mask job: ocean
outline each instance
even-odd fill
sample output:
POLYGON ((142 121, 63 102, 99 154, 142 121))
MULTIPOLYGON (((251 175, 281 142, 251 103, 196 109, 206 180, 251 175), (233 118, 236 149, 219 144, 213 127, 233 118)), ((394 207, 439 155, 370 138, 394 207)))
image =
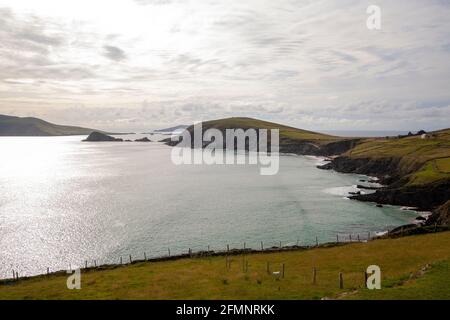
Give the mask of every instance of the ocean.
POLYGON ((315 167, 321 160, 314 157, 286 155, 280 157, 280 168, 278 174, 271 176, 261 176, 257 165, 174 165, 170 159, 171 148, 160 143, 80 142, 85 137, 73 136, 69 137, 0 137, 0 278, 11 277, 13 268, 22 276, 45 273, 48 267, 52 271, 93 264, 118 263, 121 256, 126 262, 130 254, 135 259, 160 256, 167 255, 170 248, 171 255, 202 250, 224 250, 228 244, 232 248, 242 248, 245 241, 247 248, 259 248, 261 240, 265 247, 279 245, 310 244, 335 240, 337 235, 344 240, 350 235, 366 238, 368 233, 381 232, 413 221, 418 214, 392 206, 377 207, 373 204, 348 200, 347 196, 365 176, 320 170, 315 167))

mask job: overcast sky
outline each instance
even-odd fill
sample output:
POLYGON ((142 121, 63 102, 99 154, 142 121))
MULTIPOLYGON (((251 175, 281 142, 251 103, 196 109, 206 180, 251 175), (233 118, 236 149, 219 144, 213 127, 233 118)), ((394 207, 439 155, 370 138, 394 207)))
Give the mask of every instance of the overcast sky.
POLYGON ((100 129, 134 131, 231 116, 248 116, 281 122, 303 128, 319 130, 339 129, 352 130, 411 130, 450 127, 450 0, 397 0, 393 1, 329 0, 99 0, 0 0, 0 113, 22 116, 37 116, 56 123, 83 125, 100 129), (382 11, 381 30, 368 30, 366 9, 371 4, 379 5, 382 11))

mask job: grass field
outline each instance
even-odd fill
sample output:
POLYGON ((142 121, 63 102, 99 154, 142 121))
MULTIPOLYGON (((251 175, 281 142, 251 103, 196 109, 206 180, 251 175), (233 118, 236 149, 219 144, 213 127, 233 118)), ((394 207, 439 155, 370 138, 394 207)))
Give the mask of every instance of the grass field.
POLYGON ((0 286, 0 299, 317 299, 326 298, 373 299, 450 299, 449 271, 450 251, 450 231, 431 234, 373 241, 366 243, 356 243, 326 248, 270 253, 263 253, 231 257, 231 267, 226 268, 226 257, 193 258, 162 262, 145 262, 103 270, 82 271, 81 290, 68 290, 66 286, 66 275, 54 275, 37 277, 11 284, 0 286), (380 266, 382 274, 382 289, 375 291, 364 289, 364 269, 373 264, 380 266), (280 271, 285 264, 285 278, 280 278, 266 272, 268 261, 270 265, 270 271, 280 271), (317 284, 312 284, 312 272, 314 266, 317 271, 317 284), (344 289, 339 289, 339 272, 343 273, 344 289), (420 272, 428 264, 426 271, 420 272), (244 272, 246 264, 249 270, 244 272))
POLYGON ((400 169, 405 173, 409 173, 408 179, 410 185, 430 183, 436 181, 450 178, 450 129, 446 129, 433 133, 434 136, 428 139, 423 139, 419 136, 406 137, 401 139, 395 138, 383 138, 369 139, 346 153, 345 155, 354 158, 367 158, 376 159, 385 158, 400 159, 400 169))

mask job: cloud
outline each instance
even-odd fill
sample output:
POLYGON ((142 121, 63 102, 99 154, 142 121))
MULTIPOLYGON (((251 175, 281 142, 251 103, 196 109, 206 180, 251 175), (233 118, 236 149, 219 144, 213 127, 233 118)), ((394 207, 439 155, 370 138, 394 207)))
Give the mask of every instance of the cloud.
POLYGON ((257 117, 310 129, 361 128, 391 129, 416 125, 426 129, 449 125, 450 120, 446 113, 450 99, 448 84, 450 73, 449 45, 450 7, 440 0, 421 1, 417 0, 377 1, 382 10, 382 30, 368 31, 365 24, 368 0, 317 1, 301 0, 194 1, 180 0, 139 0, 110 2, 106 11, 104 2, 67 1, 63 3, 22 4, 16 0, 3 0, 5 8, 0 8, 0 112, 14 110, 25 116, 32 109, 35 115, 50 116, 63 123, 94 121, 103 126, 129 126, 128 131, 148 128, 153 123, 163 126, 195 120, 241 115, 257 117), (78 106, 78 112, 65 112, 72 106, 78 106), (101 20, 97 16, 97 12, 103 12, 101 20))
POLYGON ((104 56, 111 60, 118 62, 119 61, 125 60, 127 57, 124 51, 124 50, 121 49, 117 47, 108 45, 106 45, 103 47, 104 51, 104 56))

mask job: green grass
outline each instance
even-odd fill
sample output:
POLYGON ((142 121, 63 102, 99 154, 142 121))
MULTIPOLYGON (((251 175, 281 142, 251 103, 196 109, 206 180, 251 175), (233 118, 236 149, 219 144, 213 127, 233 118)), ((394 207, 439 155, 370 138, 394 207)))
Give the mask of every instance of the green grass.
POLYGON ((432 133, 434 137, 427 139, 423 139, 419 136, 415 136, 402 138, 382 138, 368 139, 348 152, 344 155, 355 159, 361 158, 380 159, 397 159, 399 162, 399 169, 405 176, 408 175, 408 184, 420 184, 431 183, 436 181, 450 178, 450 128, 432 133))
POLYGON ((67 290, 66 285, 66 275, 58 275, 42 276, 20 281, 14 284, 0 286, 0 299, 320 299, 326 297, 340 297, 345 292, 359 292, 350 298, 380 298, 393 299, 406 297, 431 299, 448 298, 450 287, 444 284, 448 281, 448 261, 450 257, 450 232, 440 233, 372 241, 368 243, 357 243, 333 247, 308 250, 258 254, 232 257, 231 269, 227 270, 225 257, 196 258, 162 262, 145 262, 104 270, 90 270, 82 273, 82 290, 67 290), (379 265, 382 271, 382 290, 375 292, 367 292, 363 288, 365 268, 373 264, 379 265), (401 284, 412 273, 416 273, 427 264, 434 265, 423 277, 401 284), (272 271, 278 271, 285 263, 285 279, 278 279, 266 272, 266 262, 270 262, 272 271), (344 276, 344 290, 338 288, 338 275, 341 271, 344 276), (312 284, 312 267, 317 267, 317 284, 312 284), (243 272, 242 263, 244 259, 248 261, 248 272, 243 272), (445 283, 438 284, 440 277, 446 277, 445 283))
POLYGON ((347 139, 343 138, 311 131, 296 128, 275 123, 251 118, 241 117, 228 118, 203 122, 203 128, 215 128, 220 130, 232 128, 240 128, 245 130, 250 128, 259 129, 280 129, 280 139, 287 138, 298 141, 303 140, 313 141, 319 143, 325 143, 347 139))
POLYGON ((404 277, 404 279, 399 279, 383 289, 384 290, 366 290, 368 289, 359 290, 356 294, 345 297, 345 299, 384 300, 390 299, 409 300, 426 300, 430 299, 441 300, 450 300, 450 260, 445 260, 431 265, 429 270, 426 270, 423 275, 419 274, 415 277, 404 277))
POLYGON ((439 159, 429 161, 418 171, 409 176, 409 185, 417 185, 431 183, 439 180, 450 179, 450 173, 449 169, 450 165, 450 158, 445 158, 439 159))

